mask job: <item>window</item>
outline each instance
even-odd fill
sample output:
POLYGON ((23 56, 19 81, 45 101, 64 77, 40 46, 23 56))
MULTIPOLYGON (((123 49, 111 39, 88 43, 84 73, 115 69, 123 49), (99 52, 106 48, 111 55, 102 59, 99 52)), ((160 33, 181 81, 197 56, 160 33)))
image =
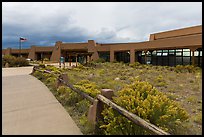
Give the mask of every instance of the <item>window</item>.
POLYGON ((182 49, 176 49, 176 51, 182 51, 182 49))
POLYGON ((194 54, 194 56, 198 56, 199 55, 199 51, 195 51, 194 54))
POLYGON ((183 51, 190 51, 190 49, 183 49, 183 51))
POLYGON ((176 56, 181 56, 182 54, 182 52, 176 52, 176 56))
POLYGON ((176 65, 182 65, 182 57, 176 57, 176 65))
POLYGON ((156 55, 156 51, 154 51, 153 50, 152 55, 156 55))
POLYGON ((161 53, 157 53, 157 56, 161 56, 163 54, 161 53))
POLYGON ((110 52, 98 52, 99 56, 99 58, 103 58, 105 61, 110 61, 110 52))
POLYGON ((183 52, 183 56, 190 56, 190 52, 183 52))
POLYGON ((175 50, 169 50, 169 55, 174 55, 175 54, 175 50))
POLYGON ((189 65, 190 63, 190 57, 183 57, 183 65, 189 65))
POLYGON ((163 52, 168 52, 168 50, 163 50, 163 52))

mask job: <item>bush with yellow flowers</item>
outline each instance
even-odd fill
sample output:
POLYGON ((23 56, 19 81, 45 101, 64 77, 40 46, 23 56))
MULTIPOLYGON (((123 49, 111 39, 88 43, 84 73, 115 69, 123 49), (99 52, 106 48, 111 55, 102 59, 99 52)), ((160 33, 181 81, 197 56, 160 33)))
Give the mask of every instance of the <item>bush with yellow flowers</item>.
POLYGON ((79 89, 91 96, 94 97, 98 96, 96 95, 101 93, 100 92, 98 89, 100 88, 95 84, 97 83, 93 82, 92 82, 88 80, 82 80, 78 82, 74 85, 74 87, 79 89))
MULTIPOLYGON (((113 97, 113 101, 118 105, 122 107, 138 116, 147 121, 157 126, 167 132, 171 134, 178 134, 176 129, 180 127, 182 122, 186 121, 188 119, 188 115, 186 111, 180 107, 177 103, 171 100, 165 95, 150 84, 148 82, 144 81, 135 80, 131 85, 127 85, 121 90, 117 92, 115 97, 113 97)), ((106 134, 121 134, 130 135, 147 134, 151 133, 147 131, 130 121, 126 118, 111 108, 106 106, 102 113, 103 117, 103 121, 100 127, 104 132, 106 134)))

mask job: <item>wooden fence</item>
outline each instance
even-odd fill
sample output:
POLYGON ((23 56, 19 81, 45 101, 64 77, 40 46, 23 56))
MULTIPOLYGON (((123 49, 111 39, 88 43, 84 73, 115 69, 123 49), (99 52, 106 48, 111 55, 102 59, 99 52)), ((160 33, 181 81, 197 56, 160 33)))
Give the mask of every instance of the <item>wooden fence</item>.
MULTIPOLYGON (((93 123, 94 124, 102 117, 101 113, 103 109, 103 105, 105 104, 111 107, 125 117, 131 121, 139 126, 140 126, 154 134, 161 135, 170 135, 170 134, 162 130, 156 126, 148 122, 136 115, 119 106, 113 102, 112 103, 111 99, 113 95, 113 91, 109 89, 103 90, 102 89, 101 94, 97 95, 95 99, 90 96, 82 91, 74 87, 68 80, 67 74, 61 74, 60 76, 56 75, 58 78, 58 85, 63 84, 65 85, 80 95, 84 98, 88 99, 89 101, 93 103, 93 105, 91 105, 89 109, 88 116, 89 121, 93 123)), ((47 70, 43 70, 45 71, 40 70, 38 66, 35 66, 34 65, 32 74, 33 73, 37 70, 43 73, 47 73, 54 74, 47 70)))

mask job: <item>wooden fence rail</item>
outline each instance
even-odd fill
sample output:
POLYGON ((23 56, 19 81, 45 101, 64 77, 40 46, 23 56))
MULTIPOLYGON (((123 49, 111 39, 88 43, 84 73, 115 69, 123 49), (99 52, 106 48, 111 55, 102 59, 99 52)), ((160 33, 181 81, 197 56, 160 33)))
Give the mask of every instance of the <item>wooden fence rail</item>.
MULTIPOLYGON (((149 123, 138 116, 134 114, 119 106, 113 102, 109 99, 105 97, 102 95, 97 95, 96 99, 93 98, 87 94, 80 90, 76 88, 71 84, 68 81, 67 75, 65 74, 61 74, 63 75, 58 76, 58 81, 62 83, 70 88, 75 92, 76 92, 93 103, 94 104, 90 107, 93 108, 88 111, 92 111, 88 113, 95 114, 92 116, 88 116, 91 117, 93 121, 94 120, 95 123, 97 117, 99 117, 100 113, 101 112, 103 108, 101 104, 105 104, 111 107, 122 115, 124 116, 131 121, 139 126, 140 126, 149 131, 150 131, 155 134, 160 135, 170 135, 170 134, 162 130, 158 127, 150 123, 149 123)), ((43 70, 38 69, 38 67, 34 67, 32 73, 37 70, 44 73, 48 73, 53 74, 49 71, 47 70, 41 71, 43 70)))
POLYGON ((101 101, 107 105, 110 106, 117 111, 122 115, 124 116, 131 121, 140 126, 156 134, 161 135, 168 135, 170 134, 162 130, 156 126, 152 124, 147 122, 138 116, 130 112, 129 112, 125 109, 119 106, 105 97, 101 95, 99 95, 98 94, 97 99, 101 101))

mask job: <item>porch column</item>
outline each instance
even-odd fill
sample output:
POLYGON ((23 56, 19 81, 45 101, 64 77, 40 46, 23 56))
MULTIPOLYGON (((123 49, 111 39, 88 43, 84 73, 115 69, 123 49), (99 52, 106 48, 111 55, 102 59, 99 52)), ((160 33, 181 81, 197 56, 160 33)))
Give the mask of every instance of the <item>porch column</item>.
POLYGON ((75 55, 76 59, 76 68, 77 66, 77 54, 75 55))
POLYGON ((86 63, 87 65, 87 60, 88 58, 86 54, 85 59, 86 59, 86 63))
POLYGON ((43 52, 41 52, 41 60, 43 64, 43 52))
POLYGON ((71 55, 69 53, 69 66, 71 66, 71 55))
POLYGON ((193 47, 191 48, 190 49, 191 53, 192 51, 192 65, 195 65, 195 60, 194 51, 198 48, 193 47))
POLYGON ((145 55, 145 64, 147 64, 147 53, 146 55, 147 51, 147 50, 144 51, 145 55))
POLYGON ((88 62, 91 62, 91 55, 88 55, 88 62))
POLYGON ((130 51, 130 62, 132 65, 135 61, 135 51, 136 50, 132 49, 130 51))
POLYGON ((110 62, 113 62, 115 57, 114 56, 114 51, 112 49, 110 52, 110 62))

